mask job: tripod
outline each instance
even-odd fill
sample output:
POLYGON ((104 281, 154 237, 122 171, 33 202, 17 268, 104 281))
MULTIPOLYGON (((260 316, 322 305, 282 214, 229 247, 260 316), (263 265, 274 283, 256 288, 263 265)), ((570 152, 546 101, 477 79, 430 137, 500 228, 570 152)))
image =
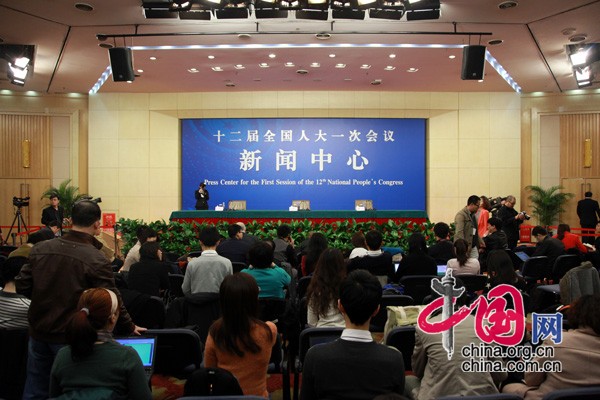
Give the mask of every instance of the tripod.
MULTIPOLYGON (((8 244, 8 238, 10 238, 12 230, 14 229, 16 223, 17 231, 15 235, 19 235, 22 231, 26 231, 28 230, 25 222, 23 218, 21 210, 23 206, 17 206, 17 210, 15 212, 15 216, 12 222, 10 230, 9 230, 5 240, 5 244, 8 244)), ((15 238, 13 238, 13 245, 15 245, 15 238)), ((22 238, 19 239, 22 245, 22 238)))

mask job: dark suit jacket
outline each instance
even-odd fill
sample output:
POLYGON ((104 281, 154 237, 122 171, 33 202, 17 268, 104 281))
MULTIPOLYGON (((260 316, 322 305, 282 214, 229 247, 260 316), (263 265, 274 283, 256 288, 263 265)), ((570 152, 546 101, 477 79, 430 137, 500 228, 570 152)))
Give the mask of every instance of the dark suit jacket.
POLYGON ((56 211, 51 205, 43 209, 42 214, 41 223, 46 226, 51 222, 56 220, 59 228, 62 228, 62 223, 64 216, 64 208, 59 205, 56 211))
POLYGON ((416 254, 409 254, 403 257, 400 263, 396 276, 397 281, 404 276, 413 275, 437 275, 437 264, 436 260, 427 254, 418 253, 416 254))
POLYGON ((437 263, 442 264, 446 264, 448 260, 455 257, 453 250, 453 243, 449 240, 440 240, 430 247, 428 249, 428 255, 436 260, 437 263))
POLYGON ((362 257, 356 257, 351 260, 348 265, 347 270, 349 272, 356 269, 363 269, 368 270, 372 274, 378 276, 388 276, 388 281, 390 282, 394 280, 394 275, 395 273, 392 260, 392 255, 387 252, 383 252, 377 256, 366 255, 362 257))
POLYGON ((537 243, 535 251, 532 256, 548 256, 548 266, 551 267, 553 266, 554 262, 558 256, 565 254, 565 250, 564 245, 560 240, 550 237, 546 237, 542 242, 537 243))
POLYGON ((233 262, 242 262, 248 264, 247 254, 251 246, 250 241, 241 240, 233 238, 229 238, 219 244, 216 250, 218 254, 228 259, 233 262))
POLYGON ((507 240, 506 234, 502 231, 497 231, 483 238, 486 246, 486 251, 490 252, 488 251, 503 249, 505 250, 508 249, 507 240))
POLYGON ((579 201, 577 207, 577 214, 580 220, 580 225, 583 227, 594 227, 598 222, 600 215, 600 209, 599 204, 597 201, 590 198, 586 198, 579 201))

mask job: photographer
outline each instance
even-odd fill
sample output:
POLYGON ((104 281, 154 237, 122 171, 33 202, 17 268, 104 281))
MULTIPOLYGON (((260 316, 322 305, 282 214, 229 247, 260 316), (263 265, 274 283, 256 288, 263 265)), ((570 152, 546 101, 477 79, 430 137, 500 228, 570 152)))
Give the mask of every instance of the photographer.
POLYGON ((513 250, 517 247, 517 243, 519 239, 519 228, 525 219, 529 220, 530 216, 525 212, 523 211, 519 213, 514 208, 517 199, 511 195, 506 198, 503 206, 499 210, 497 216, 502 222, 502 229, 507 237, 508 249, 513 250))

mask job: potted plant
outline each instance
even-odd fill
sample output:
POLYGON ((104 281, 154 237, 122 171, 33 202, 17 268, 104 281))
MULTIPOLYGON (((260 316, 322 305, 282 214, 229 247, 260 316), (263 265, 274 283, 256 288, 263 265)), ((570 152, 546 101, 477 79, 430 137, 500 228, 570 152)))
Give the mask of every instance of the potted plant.
POLYGON ((530 185, 525 188, 531 193, 528 198, 533 206, 532 214, 538 218, 540 225, 547 227, 553 225, 558 219, 559 214, 565 211, 563 207, 574 195, 573 193, 567 193, 559 192, 564 188, 561 186, 553 186, 547 189, 540 187, 542 186, 530 185))
POLYGON ((79 193, 79 187, 70 185, 72 179, 68 179, 60 183, 58 187, 51 186, 46 190, 42 193, 41 199, 45 198, 49 199, 51 195, 57 194, 60 200, 60 204, 64 207, 64 218, 71 218, 71 211, 74 204, 79 200, 83 198, 86 194, 79 193))

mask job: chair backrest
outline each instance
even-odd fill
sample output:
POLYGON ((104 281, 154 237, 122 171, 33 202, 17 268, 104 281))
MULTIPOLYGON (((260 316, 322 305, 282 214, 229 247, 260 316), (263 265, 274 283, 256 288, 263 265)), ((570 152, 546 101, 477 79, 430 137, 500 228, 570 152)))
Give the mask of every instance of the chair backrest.
POLYGON ((277 321, 286 310, 286 300, 279 298, 268 298, 259 298, 259 318, 263 321, 277 321))
POLYGON ((370 331, 375 332, 383 332, 387 318, 387 306, 406 306, 413 305, 414 301, 412 297, 405 295, 383 295, 380 303, 380 307, 379 311, 371 320, 370 327, 370 331))
POLYGON ((237 273, 242 271, 242 270, 247 268, 247 264, 242 262, 232 262, 232 265, 233 273, 237 273))
POLYGON ((332 342, 340 337, 344 328, 338 327, 324 327, 322 328, 309 328, 305 329, 300 333, 299 350, 299 356, 300 366, 303 362, 306 354, 311 347, 315 345, 332 342))
POLYGON ((162 299, 158 297, 150 296, 141 293, 134 290, 121 288, 120 290, 124 304, 133 321, 136 325, 152 329, 162 328, 164 325, 166 312, 165 305, 162 299))
POLYGON ((462 281, 464 286, 468 292, 475 292, 479 291, 484 290, 486 285, 488 281, 488 277, 484 275, 476 275, 464 274, 462 275, 457 275, 456 278, 458 278, 462 281))
POLYGON ((200 338, 197 333, 189 329, 181 328, 173 329, 148 329, 145 334, 157 337, 157 343, 154 372, 179 377, 187 377, 192 372, 201 366, 203 355, 203 345, 200 338))
POLYGON ((413 298, 415 304, 423 304, 423 299, 427 296, 431 294, 431 280, 438 277, 431 275, 408 275, 410 276, 405 276, 400 279, 400 284, 404 285, 404 294, 409 296, 413 298))
POLYGON ((306 276, 299 279, 296 292, 297 294, 297 299, 300 300, 304 297, 306 296, 307 289, 310 283, 312 276, 306 276))
POLYGON ((228 210, 246 210, 246 200, 230 200, 228 203, 228 210))
POLYGON ((198 251, 191 251, 188 255, 188 257, 193 258, 201 256, 202 251, 200 250, 198 251))
POLYGON ((178 274, 169 274, 168 277, 169 281, 169 285, 170 297, 173 298, 184 297, 184 292, 183 294, 182 286, 184 278, 184 275, 178 274))
POLYGON ((562 255, 556 258, 552 270, 552 276, 554 283, 558 283, 570 269, 574 268, 580 265, 581 261, 580 257, 577 255, 572 255, 568 254, 566 255, 562 255))
POLYGON ((584 387, 556 390, 544 396, 542 400, 595 400, 600 398, 600 386, 593 386, 589 387, 584 387))
POLYGON ((521 269, 521 273, 524 279, 529 280, 535 280, 543 278, 547 272, 548 265, 548 257, 544 256, 536 256, 528 259, 524 262, 521 269))
POLYGON ((388 334, 385 342, 387 346, 391 346, 397 349, 402 353, 405 369, 407 372, 412 370, 411 360, 415 344, 415 337, 416 331, 415 326, 404 326, 395 328, 388 334))
POLYGON ((11 399, 21 399, 25 383, 28 348, 28 329, 0 329, 0 398, 11 399))
POLYGON ((514 394, 500 393, 495 394, 482 395, 464 396, 451 396, 441 397, 436 400, 522 400, 522 397, 514 394))
POLYGON ((207 396, 242 396, 243 392, 237 379, 231 372, 221 368, 200 368, 193 372, 187 380, 184 387, 184 395, 189 396, 202 396, 203 399, 207 396))

